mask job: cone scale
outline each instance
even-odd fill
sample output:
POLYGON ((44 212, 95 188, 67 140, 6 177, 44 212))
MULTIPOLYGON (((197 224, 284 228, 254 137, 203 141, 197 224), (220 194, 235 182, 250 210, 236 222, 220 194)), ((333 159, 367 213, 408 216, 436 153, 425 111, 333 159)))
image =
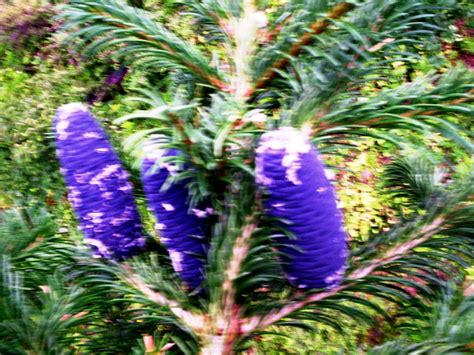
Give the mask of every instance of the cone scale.
POLYGON ((119 260, 130 256, 140 251, 144 246, 145 242, 138 213, 132 193, 132 187, 128 179, 128 173, 124 170, 118 157, 111 146, 104 131, 85 105, 78 103, 72 103, 60 107, 57 111, 54 120, 54 128, 57 150, 57 154, 68 192, 68 198, 77 216, 80 228, 84 235, 84 241, 91 249, 94 257, 101 257, 119 260))
POLYGON ((177 173, 179 167, 173 163, 163 162, 164 157, 176 156, 180 153, 175 150, 165 150, 157 152, 148 153, 142 162, 141 173, 142 182, 149 208, 157 219, 156 230, 169 253, 173 268, 187 287, 191 289, 197 288, 202 283, 204 272, 204 261, 207 248, 204 240, 205 236, 205 219, 211 211, 209 208, 205 209, 191 208, 188 202, 189 194, 186 181, 180 181, 172 184, 166 188, 163 187, 169 176, 177 173))
POLYGON ((347 252, 346 234, 343 227, 342 214, 337 208, 334 190, 325 174, 324 167, 316 150, 302 133, 293 128, 281 128, 262 135, 256 153, 256 179, 259 186, 265 193, 264 205, 269 216, 279 219, 281 225, 292 235, 283 239, 284 248, 280 249, 283 253, 284 269, 291 284, 299 288, 330 288, 340 283, 344 275, 347 252))

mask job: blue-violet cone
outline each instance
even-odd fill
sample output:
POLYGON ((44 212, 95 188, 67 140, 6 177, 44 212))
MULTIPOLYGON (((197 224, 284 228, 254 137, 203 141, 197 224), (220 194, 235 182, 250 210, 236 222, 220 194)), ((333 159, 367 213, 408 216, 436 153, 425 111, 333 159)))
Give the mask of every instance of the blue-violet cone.
POLYGON ((54 127, 57 150, 57 154, 68 191, 68 198, 78 218, 79 226, 83 233, 85 243, 90 246, 94 257, 101 257, 119 260, 137 253, 144 247, 145 242, 139 216, 132 193, 132 187, 128 179, 128 173, 124 170, 118 157, 111 146, 104 131, 85 105, 78 103, 71 103, 60 107, 57 111, 54 120, 54 127))
POLYGON ((256 183, 266 192, 265 207, 269 216, 280 219, 292 236, 283 239, 284 269, 291 283, 300 288, 320 288, 333 287, 342 281, 347 253, 346 234, 344 230, 341 212, 337 208, 335 194, 316 150, 302 133, 293 128, 287 127, 262 134, 256 154, 256 183))
POLYGON ((186 180, 173 183, 166 187, 163 186, 170 175, 177 174, 179 168, 174 162, 164 162, 162 158, 175 156, 181 153, 175 150, 164 150, 148 153, 143 160, 141 170, 141 178, 148 205, 157 220, 156 228, 161 240, 169 252, 173 267, 186 286, 191 289, 197 288, 203 280, 205 255, 207 251, 207 245, 205 241, 205 219, 213 210, 209 208, 201 209, 189 207, 189 192, 186 180))

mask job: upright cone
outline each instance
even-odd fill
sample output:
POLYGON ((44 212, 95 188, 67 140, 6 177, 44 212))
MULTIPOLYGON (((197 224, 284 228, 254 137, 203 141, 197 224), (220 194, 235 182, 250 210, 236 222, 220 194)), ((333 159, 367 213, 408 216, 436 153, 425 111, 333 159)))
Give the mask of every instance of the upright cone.
POLYGON ((132 193, 132 187, 128 179, 128 174, 123 168, 119 159, 110 144, 104 131, 84 104, 72 103, 60 107, 57 111, 54 121, 54 127, 57 150, 57 154, 68 191, 68 198, 76 213, 84 238, 85 243, 89 245, 95 257, 102 257, 120 260, 141 250, 144 246, 145 242, 139 217, 132 193))
POLYGON ((188 202, 189 194, 186 181, 181 181, 164 188, 164 184, 170 175, 177 173, 178 166, 171 162, 163 162, 163 158, 179 155, 177 150, 169 150, 156 153, 150 153, 143 159, 141 174, 143 185, 149 207, 157 219, 156 230, 169 253, 173 267, 187 287, 191 289, 197 288, 202 283, 204 272, 204 263, 207 247, 204 240, 205 234, 205 227, 204 220, 211 212, 210 208, 198 209, 191 209, 188 202))
POLYGON ((346 234, 344 230, 341 212, 337 209, 334 191, 325 174, 324 167, 314 147, 300 132, 293 128, 282 128, 266 133, 261 138, 257 149, 256 164, 256 174, 257 184, 266 192, 265 207, 270 217, 280 218, 282 224, 293 236, 284 240, 285 247, 282 248, 285 263, 284 268, 291 283, 300 288, 321 288, 332 287, 340 283, 344 275, 347 253, 346 234))

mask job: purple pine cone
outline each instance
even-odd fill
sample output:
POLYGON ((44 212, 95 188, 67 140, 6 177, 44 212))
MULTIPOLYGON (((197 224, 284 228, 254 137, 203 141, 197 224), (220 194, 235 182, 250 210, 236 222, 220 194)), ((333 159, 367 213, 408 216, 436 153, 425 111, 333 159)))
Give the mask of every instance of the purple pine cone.
POLYGON ((335 195, 332 187, 325 174, 324 167, 315 149, 302 133, 293 128, 286 127, 278 130, 265 133, 260 140, 256 158, 256 173, 257 184, 266 191, 268 195, 265 201, 265 206, 270 216, 281 219, 288 231, 292 234, 294 238, 285 238, 283 242, 286 246, 282 248, 285 263, 284 268, 291 283, 300 288, 318 288, 333 287, 342 281, 347 253, 346 234, 343 227, 342 216, 336 205, 335 195))
POLYGON ((157 220, 156 229, 169 253, 173 267, 187 287, 194 289, 200 285, 203 279, 204 269, 204 258, 207 251, 207 247, 204 241, 205 233, 205 226, 204 221, 207 216, 212 213, 212 209, 208 208, 200 209, 191 209, 188 202, 189 194, 186 181, 181 181, 170 185, 166 190, 163 186, 170 175, 177 174, 178 166, 174 163, 160 161, 165 157, 175 156, 179 154, 175 149, 148 154, 143 161, 141 171, 143 187, 150 208, 157 220))
POLYGON ((85 105, 78 103, 71 103, 60 107, 57 111, 54 120, 54 126, 58 157, 68 190, 68 198, 76 213, 80 227, 84 234, 84 241, 91 247, 94 257, 102 257, 120 260, 136 253, 144 247, 145 239, 143 235, 139 216, 132 193, 132 187, 128 180, 128 173, 123 169, 120 161, 110 144, 104 131, 85 105))

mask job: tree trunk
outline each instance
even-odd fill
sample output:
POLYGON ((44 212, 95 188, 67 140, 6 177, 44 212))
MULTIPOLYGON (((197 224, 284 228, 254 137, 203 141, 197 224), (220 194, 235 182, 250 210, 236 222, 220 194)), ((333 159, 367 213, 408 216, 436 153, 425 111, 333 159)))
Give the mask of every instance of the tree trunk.
POLYGON ((203 340, 203 345, 201 348, 201 355, 233 355, 234 353, 233 348, 235 337, 227 335, 207 335, 203 340))

